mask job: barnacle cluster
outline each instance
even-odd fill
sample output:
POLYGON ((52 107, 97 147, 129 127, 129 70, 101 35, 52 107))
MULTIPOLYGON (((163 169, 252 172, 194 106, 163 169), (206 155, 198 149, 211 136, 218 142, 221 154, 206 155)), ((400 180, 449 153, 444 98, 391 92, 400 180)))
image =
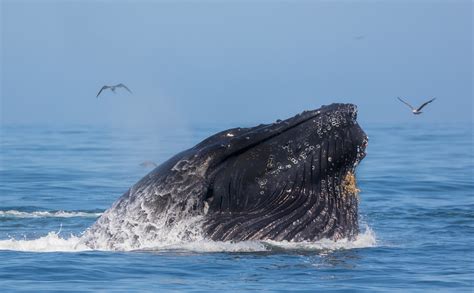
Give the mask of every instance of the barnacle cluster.
POLYGON ((342 187, 344 195, 349 196, 347 195, 357 196, 360 191, 360 189, 358 189, 356 182, 356 178, 354 173, 352 171, 348 171, 343 179, 342 183, 342 187))

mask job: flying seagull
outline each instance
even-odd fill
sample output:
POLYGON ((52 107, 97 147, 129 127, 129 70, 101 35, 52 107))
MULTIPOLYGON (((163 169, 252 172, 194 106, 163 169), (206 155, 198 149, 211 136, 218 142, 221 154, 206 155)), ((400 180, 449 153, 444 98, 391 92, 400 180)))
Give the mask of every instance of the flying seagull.
POLYGON ((145 167, 155 167, 159 166, 154 162, 150 161, 145 161, 141 163, 140 166, 145 167))
POLYGON ((423 107, 424 107, 428 104, 434 101, 437 98, 434 98, 424 103, 418 108, 416 109, 408 103, 400 98, 401 97, 397 97, 398 99, 399 100, 406 105, 411 109, 413 114, 417 115, 422 113, 421 111, 423 107))
POLYGON ((98 98, 98 97, 101 93, 104 90, 109 89, 113 92, 115 93, 115 90, 118 88, 123 88, 127 90, 128 92, 132 93, 130 89, 126 86, 124 84, 120 83, 120 84, 110 86, 106 85, 103 86, 98 93, 96 97, 98 98))

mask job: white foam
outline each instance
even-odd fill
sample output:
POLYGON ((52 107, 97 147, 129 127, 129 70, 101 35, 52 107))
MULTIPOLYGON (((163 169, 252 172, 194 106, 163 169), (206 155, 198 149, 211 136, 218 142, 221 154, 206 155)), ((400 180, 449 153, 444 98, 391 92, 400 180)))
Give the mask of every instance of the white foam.
POLYGON ((139 250, 143 251, 180 251, 203 252, 253 252, 268 251, 265 244, 263 242, 255 241, 232 242, 228 242, 205 240, 197 240, 199 241, 187 242, 178 242, 170 244, 166 243, 156 243, 156 245, 139 249, 139 250))
POLYGON ((165 250, 179 250, 199 252, 268 252, 276 250, 301 251, 299 250, 312 251, 330 251, 342 249, 351 249, 373 247, 377 245, 375 234, 368 226, 363 233, 359 234, 354 240, 343 239, 336 241, 329 239, 324 239, 312 242, 267 241, 254 241, 232 242, 222 242, 218 241, 202 240, 190 242, 162 243, 158 243, 154 246, 141 249, 139 250, 152 250, 156 251, 165 250))
POLYGON ((53 232, 49 232, 46 236, 31 240, 24 239, 22 240, 11 239, 5 240, 0 240, 0 250, 26 251, 31 252, 73 252, 91 250, 90 248, 80 242, 80 238, 72 235, 68 238, 60 238, 59 233, 53 232))
MULTIPOLYGON (((298 250, 313 251, 330 251, 342 249, 349 249, 373 247, 377 245, 375 234, 368 226, 365 231, 358 235, 355 240, 342 239, 337 241, 326 239, 313 242, 263 241, 223 242, 206 240, 202 240, 182 242, 157 242, 152 244, 148 243, 146 246, 138 248, 134 247, 121 247, 121 251, 143 250, 148 251, 174 251, 207 252, 269 252, 277 250, 290 251, 298 250)), ((90 251, 93 249, 84 244, 83 238, 72 235, 66 239, 59 236, 59 232, 51 232, 44 236, 33 240, 22 239, 18 240, 14 239, 0 240, 0 250, 7 250, 37 252, 67 252, 90 251)))
POLYGON ((293 242, 283 241, 279 242, 275 241, 266 241, 269 245, 284 249, 291 250, 329 250, 329 251, 341 249, 351 249, 373 247, 377 245, 376 237, 374 232, 367 225, 364 232, 358 235, 355 240, 342 239, 335 241, 328 239, 322 239, 318 241, 312 242, 293 242))
POLYGON ((37 218, 50 217, 61 218, 82 217, 99 217, 102 213, 91 212, 69 211, 38 211, 26 212, 14 210, 8 210, 4 211, 0 211, 0 217, 6 217, 29 218, 37 218))

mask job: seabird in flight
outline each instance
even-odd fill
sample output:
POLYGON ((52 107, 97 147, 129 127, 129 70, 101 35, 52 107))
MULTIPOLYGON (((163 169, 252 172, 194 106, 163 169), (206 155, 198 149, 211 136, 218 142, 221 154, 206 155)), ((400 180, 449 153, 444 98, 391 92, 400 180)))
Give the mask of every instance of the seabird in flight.
POLYGON ((418 108, 416 109, 411 105, 405 101, 403 100, 399 97, 397 97, 398 99, 399 100, 406 105, 411 109, 413 114, 417 115, 422 113, 421 110, 424 107, 428 104, 434 101, 437 98, 434 98, 424 103, 418 108))
POLYGON ((140 166, 145 167, 155 167, 159 166, 154 162, 150 161, 145 161, 141 163, 140 166))
POLYGON ((98 98, 98 97, 101 93, 104 90, 109 89, 113 92, 115 93, 115 90, 118 88, 123 88, 127 90, 128 92, 132 93, 130 89, 126 86, 124 84, 120 83, 120 84, 110 86, 106 85, 103 86, 98 93, 96 97, 98 98))

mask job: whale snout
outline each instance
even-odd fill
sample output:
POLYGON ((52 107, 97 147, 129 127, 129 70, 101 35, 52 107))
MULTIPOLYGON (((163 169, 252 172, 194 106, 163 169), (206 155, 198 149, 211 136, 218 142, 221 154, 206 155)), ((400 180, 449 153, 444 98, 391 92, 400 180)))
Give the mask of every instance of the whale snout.
POLYGON ((358 232, 357 217, 357 206, 355 178, 355 168, 364 157, 368 139, 364 132, 357 123, 357 106, 350 104, 333 104, 316 110, 306 111, 291 118, 277 122, 272 125, 260 126, 249 131, 257 138, 249 146, 233 153, 219 165, 206 196, 206 200, 209 210, 206 226, 209 237, 216 240, 237 240, 260 239, 289 240, 312 240, 324 237, 333 238, 352 237, 358 232))
POLYGON ((345 168, 349 166, 357 165, 366 155, 365 151, 368 144, 368 137, 357 122, 357 106, 353 104, 332 104, 328 106, 324 106, 317 110, 311 111, 313 117, 300 126, 301 133, 296 136, 295 142, 306 136, 310 142, 321 148, 319 164, 323 166, 327 165, 332 167, 330 170, 345 168))

